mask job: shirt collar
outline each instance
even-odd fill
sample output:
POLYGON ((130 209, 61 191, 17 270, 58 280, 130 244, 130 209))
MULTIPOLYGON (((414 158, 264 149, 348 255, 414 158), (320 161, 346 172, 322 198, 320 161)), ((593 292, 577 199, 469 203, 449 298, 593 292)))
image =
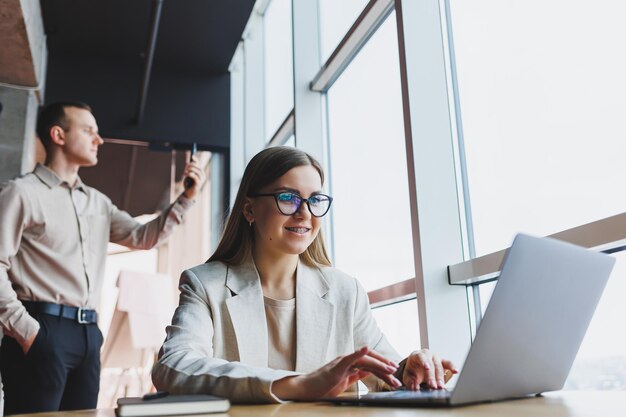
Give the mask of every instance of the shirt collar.
MULTIPOLYGON (((65 182, 57 176, 56 173, 44 165, 38 163, 34 170, 34 174, 45 184, 50 188, 52 188, 60 185, 65 182)), ((85 185, 79 177, 77 177, 77 181, 75 186, 72 188, 79 189, 84 192, 86 192, 85 185)))

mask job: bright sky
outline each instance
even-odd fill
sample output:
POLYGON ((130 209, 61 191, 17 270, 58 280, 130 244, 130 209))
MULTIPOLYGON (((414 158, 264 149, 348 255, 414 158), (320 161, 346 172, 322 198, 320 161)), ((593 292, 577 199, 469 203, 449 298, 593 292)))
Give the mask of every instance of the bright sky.
MULTIPOLYGON (((559 0, 545 1, 451 0, 452 23, 473 220, 477 255, 493 252, 509 245, 515 232, 522 231, 538 235, 546 235, 626 211, 626 196, 619 185, 626 176, 626 134, 622 124, 626 108, 626 56, 621 51, 626 34, 626 3, 616 0, 583 1, 559 0)), ((622 355, 626 352, 626 333, 615 330, 616 317, 626 317, 623 298, 626 294, 626 255, 618 255, 618 262, 578 357, 622 355)))

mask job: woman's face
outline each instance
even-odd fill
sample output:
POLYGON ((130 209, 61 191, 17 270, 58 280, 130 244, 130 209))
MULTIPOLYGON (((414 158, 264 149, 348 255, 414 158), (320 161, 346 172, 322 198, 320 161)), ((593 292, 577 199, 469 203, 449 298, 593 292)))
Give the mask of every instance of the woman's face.
MULTIPOLYGON (((304 201, 298 210, 292 215, 284 215, 278 209, 275 198, 270 196, 249 197, 243 213, 248 221, 253 221, 255 237, 255 250, 257 254, 261 253, 272 256, 298 255, 304 252, 313 241, 319 232, 322 219, 311 215, 307 205, 304 201)), ((320 175, 312 165, 294 167, 273 183, 259 190, 259 194, 266 194, 284 191, 295 193, 306 199, 315 194, 323 192, 320 175)))

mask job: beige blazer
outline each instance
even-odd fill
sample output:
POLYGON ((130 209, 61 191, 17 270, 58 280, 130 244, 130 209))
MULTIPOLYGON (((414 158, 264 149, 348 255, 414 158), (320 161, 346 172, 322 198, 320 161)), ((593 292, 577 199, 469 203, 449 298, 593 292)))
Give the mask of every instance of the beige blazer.
MULTIPOLYGON (((378 327, 370 311, 366 292, 357 280, 332 267, 313 268, 300 263, 296 270, 296 372, 268 368, 268 332, 260 280, 253 262, 237 266, 228 266, 220 262, 212 262, 184 271, 180 281, 180 303, 166 332, 167 336, 159 354, 159 359, 152 372, 152 378, 157 389, 179 394, 206 393, 228 398, 235 402, 280 402, 271 392, 271 382, 286 376, 313 371, 340 355, 344 355, 366 345, 393 360, 400 360, 399 355, 388 342, 378 327)), ((370 389, 378 389, 383 382, 373 377, 366 381, 370 389)))

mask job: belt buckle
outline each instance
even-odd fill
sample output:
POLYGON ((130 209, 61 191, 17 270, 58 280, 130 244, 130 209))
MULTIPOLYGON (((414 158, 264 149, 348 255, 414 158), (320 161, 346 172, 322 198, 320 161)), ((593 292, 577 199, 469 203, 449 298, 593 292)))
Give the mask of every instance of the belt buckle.
POLYGON ((79 324, 88 324, 88 322, 84 317, 85 310, 81 307, 79 307, 77 311, 77 320, 79 324))

